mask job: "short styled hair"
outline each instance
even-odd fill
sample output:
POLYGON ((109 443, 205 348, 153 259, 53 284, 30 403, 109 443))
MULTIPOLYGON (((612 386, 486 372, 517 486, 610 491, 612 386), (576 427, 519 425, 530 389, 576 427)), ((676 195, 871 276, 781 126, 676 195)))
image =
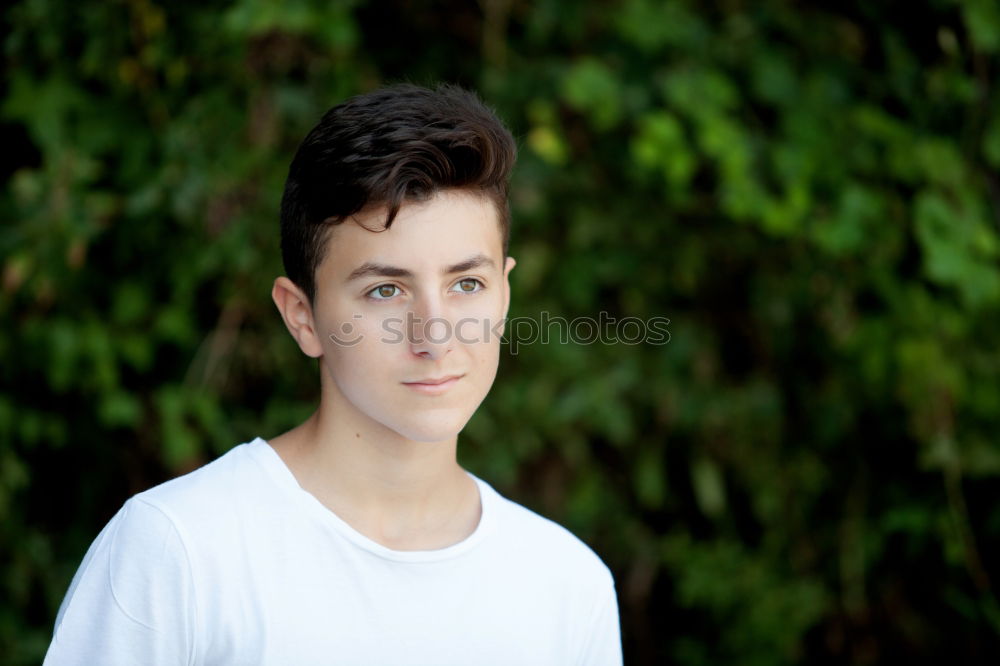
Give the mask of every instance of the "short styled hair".
POLYGON ((509 179, 516 155, 515 139, 494 112, 473 93, 453 85, 441 84, 433 90, 409 84, 397 84, 351 98, 329 110, 302 142, 291 163, 282 198, 280 217, 282 258, 287 275, 313 301, 315 294, 315 271, 323 260, 330 227, 371 206, 386 206, 385 229, 389 228, 404 202, 426 200, 445 188, 478 192, 493 202, 499 219, 504 256, 508 249, 510 222, 509 179))

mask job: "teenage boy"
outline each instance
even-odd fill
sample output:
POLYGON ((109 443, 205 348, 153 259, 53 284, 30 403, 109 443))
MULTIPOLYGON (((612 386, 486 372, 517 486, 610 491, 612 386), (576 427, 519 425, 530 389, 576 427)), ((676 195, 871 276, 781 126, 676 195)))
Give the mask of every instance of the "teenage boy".
POLYGON ((488 392, 496 375, 502 326, 509 304, 508 181, 516 150, 508 129, 472 94, 455 87, 422 88, 401 84, 354 98, 330 110, 304 140, 291 165, 281 206, 281 246, 287 276, 275 279, 271 296, 299 349, 320 362, 321 401, 316 412, 300 426, 268 441, 254 438, 198 470, 130 498, 99 535, 84 558, 59 611, 45 664, 246 664, 605 665, 621 663, 618 611, 612 575, 592 550, 563 528, 504 498, 456 463, 457 436, 488 392))

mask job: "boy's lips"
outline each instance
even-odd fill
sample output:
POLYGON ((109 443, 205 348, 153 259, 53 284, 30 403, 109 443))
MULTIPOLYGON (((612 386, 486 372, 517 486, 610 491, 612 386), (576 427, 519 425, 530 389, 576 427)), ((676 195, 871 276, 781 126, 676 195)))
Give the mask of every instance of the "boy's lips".
POLYGON ((457 383, 464 375, 449 375, 438 377, 426 378, 408 382, 402 382, 407 386, 422 393, 429 394, 437 394, 444 393, 457 383))

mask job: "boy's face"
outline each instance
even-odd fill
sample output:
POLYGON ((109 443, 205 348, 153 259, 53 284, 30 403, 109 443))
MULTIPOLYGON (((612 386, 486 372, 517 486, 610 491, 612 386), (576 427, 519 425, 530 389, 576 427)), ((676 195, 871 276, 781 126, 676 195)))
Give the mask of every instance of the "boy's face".
POLYGON ((385 209, 367 210, 331 229, 326 256, 316 272, 316 294, 313 307, 314 330, 322 353, 322 366, 334 388, 330 395, 336 414, 393 431, 415 441, 443 441, 458 435, 488 392, 497 374, 501 333, 509 302, 508 276, 515 260, 503 257, 501 232, 496 209, 490 200, 478 194, 452 190, 440 192, 427 201, 404 204, 389 229, 383 232, 385 209))

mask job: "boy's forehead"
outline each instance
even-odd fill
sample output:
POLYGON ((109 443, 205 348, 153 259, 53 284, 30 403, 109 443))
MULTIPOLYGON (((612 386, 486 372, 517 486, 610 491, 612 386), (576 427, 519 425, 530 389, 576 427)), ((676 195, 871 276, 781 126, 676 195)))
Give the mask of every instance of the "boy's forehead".
POLYGON ((402 267, 413 271, 445 269, 478 256, 488 258, 488 262, 479 262, 481 269, 502 266, 503 250, 502 230, 496 207, 488 197, 460 192, 442 192, 425 201, 408 202, 403 205, 390 226, 385 228, 386 210, 384 206, 367 209, 334 226, 327 235, 325 259, 323 263, 339 272, 351 272, 364 263, 372 263, 402 267))

